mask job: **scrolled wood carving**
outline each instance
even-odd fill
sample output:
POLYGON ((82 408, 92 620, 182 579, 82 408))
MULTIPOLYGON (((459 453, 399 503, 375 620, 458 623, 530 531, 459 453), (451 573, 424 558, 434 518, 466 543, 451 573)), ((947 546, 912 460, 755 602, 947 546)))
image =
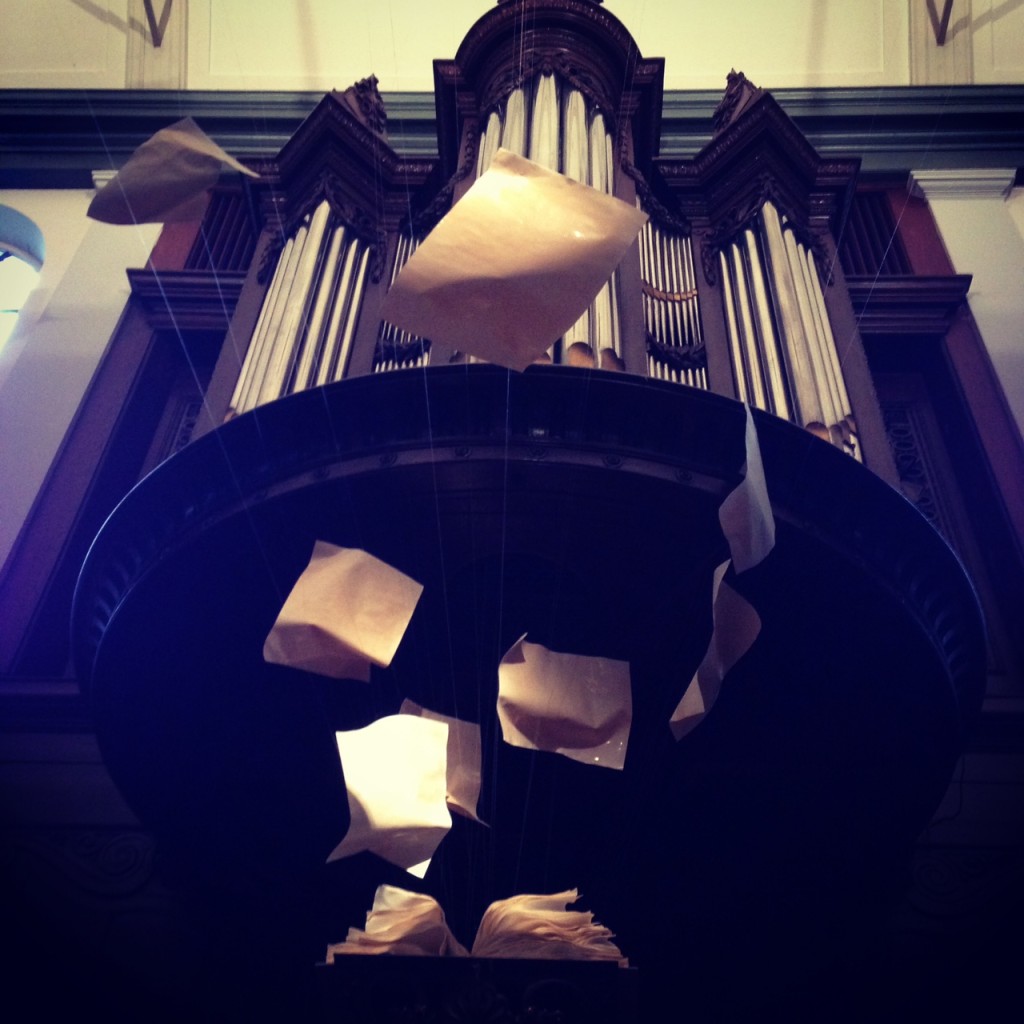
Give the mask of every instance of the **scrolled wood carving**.
POLYGON ((655 226, 665 233, 678 236, 689 237, 693 231, 689 222, 684 216, 672 212, 657 198, 643 173, 623 154, 620 160, 621 168, 633 181, 644 211, 648 213, 655 226))
POLYGON ((656 340, 651 333, 646 332, 646 341, 648 354, 673 369, 682 370, 706 369, 707 364, 706 349, 703 343, 691 346, 674 346, 666 345, 656 340))
POLYGON ((516 66, 508 69, 492 80, 482 98, 481 107, 484 117, 504 104, 512 92, 540 74, 556 74, 583 94, 585 98, 603 114, 613 110, 614 106, 591 73, 580 64, 574 54, 562 48, 538 48, 527 51, 516 66))
POLYGON ((480 133, 478 125, 470 124, 466 129, 464 136, 460 162, 456 170, 441 189, 437 192, 429 204, 416 214, 408 217, 402 229, 417 237, 423 237, 431 230, 450 208, 455 189, 458 183, 467 178, 476 167, 478 142, 480 133))

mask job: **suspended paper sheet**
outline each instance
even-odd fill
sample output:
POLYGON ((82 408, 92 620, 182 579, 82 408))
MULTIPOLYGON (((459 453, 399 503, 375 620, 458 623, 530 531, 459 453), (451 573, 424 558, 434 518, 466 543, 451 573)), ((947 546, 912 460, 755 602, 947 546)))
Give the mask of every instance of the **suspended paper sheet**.
POLYGON ((217 183, 222 169, 227 168, 255 178, 259 176, 229 155, 202 131, 192 118, 186 118, 156 133, 139 147, 117 173, 94 197, 87 212, 92 219, 111 224, 164 223, 200 220, 208 200, 208 190, 217 183))
POLYGON ((263 652, 266 661, 337 678, 370 680, 370 664, 389 665, 402 639, 423 589, 422 585, 365 551, 340 547, 317 540, 309 564, 295 584, 265 642, 263 652))
POLYGON ((648 217, 633 206, 542 167, 500 148, 486 171, 430 233, 403 268, 385 298, 381 318, 413 334, 516 370, 524 370, 568 330, 588 307, 636 237, 648 217))
POLYGON ((553 652, 540 645, 525 642, 525 634, 502 658, 498 672, 499 682, 497 712, 505 742, 517 747, 555 752, 585 764, 623 769, 632 715, 629 663, 610 659, 553 652))
POLYGON ((769 499, 756 427, 748 404, 745 408, 745 460, 742 480, 724 499, 719 510, 719 521, 730 550, 731 560, 737 572, 744 572, 760 563, 775 546, 775 522, 769 499))
POLYGON ((761 629, 761 620, 753 606, 725 582, 723 578, 730 564, 728 560, 719 565, 714 572, 712 593, 713 615, 713 631, 706 654, 670 720, 670 727, 676 739, 680 739, 700 723, 716 700, 726 674, 752 646, 761 629))
POLYGON ((719 564, 714 573, 712 591, 713 627, 707 652, 670 719, 670 729, 678 741, 701 722, 716 700, 726 674, 752 646, 760 631, 761 620, 753 606, 723 580, 729 565, 733 564, 739 573, 759 565, 775 545, 775 524, 767 489, 756 429, 749 405, 746 409, 744 478, 725 498, 719 510, 719 520, 730 550, 731 559, 719 564))
POLYGON ((472 949, 472 956, 564 960, 612 961, 627 968, 628 962, 614 942, 610 930, 595 922, 592 912, 569 911, 567 907, 579 898, 576 889, 550 895, 519 895, 492 903, 484 913, 472 949))
POLYGON ((372 908, 367 914, 365 930, 350 928, 344 942, 327 945, 326 962, 333 963, 336 955, 373 955, 387 953, 410 956, 469 956, 468 952, 455 938, 448 927, 442 909, 435 899, 427 895, 408 891, 395 886, 381 885, 376 891, 372 908))
POLYGON ((446 798, 449 810, 483 824, 476 813, 481 785, 481 767, 482 757, 480 728, 478 724, 464 721, 425 709, 410 700, 405 699, 398 713, 420 716, 431 720, 445 723, 448 727, 446 782, 446 798))
POLYGON ((395 715, 382 718, 361 729, 335 733, 345 779, 351 823, 343 839, 328 858, 329 862, 367 851, 422 878, 435 851, 452 826, 446 800, 448 727, 445 723, 411 715, 395 715))

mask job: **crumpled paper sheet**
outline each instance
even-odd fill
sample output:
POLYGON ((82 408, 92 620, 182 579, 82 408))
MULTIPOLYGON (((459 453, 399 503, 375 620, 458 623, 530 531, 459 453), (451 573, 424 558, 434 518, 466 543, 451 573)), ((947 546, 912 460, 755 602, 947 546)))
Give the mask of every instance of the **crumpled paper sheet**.
POLYGON ((737 573, 753 568, 769 554, 775 544, 775 522, 769 499, 756 429, 749 405, 746 409, 744 478, 724 499, 719 510, 719 520, 732 557, 715 568, 712 590, 713 628, 707 651, 670 719, 670 728, 676 740, 681 739, 701 722, 716 701, 726 674, 752 646, 761 629, 760 617, 750 603, 723 580, 731 562, 737 573))
POLYGON ((586 960, 613 961, 622 967, 628 967, 628 961, 612 940, 614 936, 610 930, 595 922, 592 912, 570 911, 567 907, 578 899, 578 892, 574 889, 550 895, 519 895, 492 903, 484 913, 472 947, 472 956, 565 960, 586 960))
POLYGON ((538 644, 527 643, 524 634, 501 659, 498 671, 499 682, 497 711, 505 742, 517 747, 555 752, 581 763, 622 770, 625 759, 632 716, 629 663, 611 659, 553 652, 538 644))
POLYGON ((375 955, 387 953, 411 956, 469 956, 468 951, 457 941, 447 925, 442 908, 432 896, 408 891, 392 885, 380 885, 376 891, 372 908, 366 915, 365 930, 350 927, 345 941, 327 945, 326 962, 333 963, 336 955, 375 955))
POLYGON ((389 665, 404 635, 423 589, 421 584, 363 550, 338 547, 318 539, 308 565, 295 584, 264 643, 263 654, 266 661, 332 677, 370 681, 370 664, 389 665))
POLYGON ((157 132, 137 149, 116 174, 94 197, 86 214, 93 219, 110 224, 160 223, 193 221, 201 219, 208 201, 208 190, 216 184, 224 167, 255 178, 260 176, 229 155, 202 131, 192 118, 185 118, 157 132))
POLYGON ((481 783, 482 743, 479 725, 425 709, 409 699, 404 699, 398 714, 418 715, 431 720, 445 723, 448 727, 446 779, 446 798, 449 810, 482 824, 477 812, 481 783))
POLYGON ((515 370, 522 370, 539 357, 580 318, 621 260, 648 217, 633 206, 499 148, 487 169, 417 248, 386 295, 380 317, 410 333, 515 370))
POLYGON ((424 876, 434 853, 453 824, 446 799, 448 724, 418 716, 403 714, 381 718, 361 729, 336 732, 336 740, 344 774, 351 820, 347 833, 327 859, 329 863, 367 850, 420 878, 424 876))

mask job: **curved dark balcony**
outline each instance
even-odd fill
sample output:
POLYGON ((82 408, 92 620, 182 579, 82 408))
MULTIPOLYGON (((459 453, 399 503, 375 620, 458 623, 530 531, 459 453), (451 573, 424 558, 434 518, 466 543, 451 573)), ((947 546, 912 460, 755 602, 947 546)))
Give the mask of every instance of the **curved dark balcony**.
POLYGON ((520 374, 474 364, 355 378, 265 405, 198 440, 147 477, 117 508, 93 545, 78 586, 73 625, 79 675, 90 696, 105 760, 125 796, 174 861, 215 891, 276 908, 260 918, 278 952, 291 942, 310 963, 362 918, 378 881, 408 884, 407 876, 367 855, 323 866, 348 823, 333 733, 396 711, 401 698, 482 723, 485 777, 480 812, 491 828, 457 820, 426 880, 467 939, 487 901, 510 893, 578 887, 643 973, 664 979, 681 968, 723 978, 755 962, 768 975, 794 947, 818 944, 824 918, 849 923, 898 889, 907 852, 943 794, 984 686, 985 636, 973 589, 953 553, 908 502, 856 462, 795 426, 755 414, 777 526, 777 548, 735 582, 764 620, 757 643, 730 673, 712 714, 678 744, 666 723, 708 645, 712 570, 728 556, 716 513, 743 464, 743 406, 712 394, 624 375, 541 366, 520 374), (426 585, 396 661, 368 684, 330 680, 262 663, 262 641, 317 538, 370 551, 426 585), (522 633, 554 649, 630 661, 635 718, 625 770, 617 773, 503 745, 495 721, 496 665, 522 633))

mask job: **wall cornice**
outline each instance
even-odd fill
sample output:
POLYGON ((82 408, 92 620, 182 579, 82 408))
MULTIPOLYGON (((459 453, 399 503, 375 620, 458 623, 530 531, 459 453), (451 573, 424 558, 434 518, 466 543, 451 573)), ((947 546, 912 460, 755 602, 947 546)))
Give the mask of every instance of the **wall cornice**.
MULTIPOLYGON (((191 114, 221 146, 240 158, 265 159, 274 157, 324 96, 318 92, 109 91, 0 90, 0 188, 89 188, 92 170, 119 166, 145 138, 184 114, 191 114)), ((780 89, 772 95, 822 156, 858 155, 865 173, 904 173, 913 168, 1024 167, 1024 85, 1004 86, 915 86, 882 88, 780 89)), ((710 140, 712 114, 722 95, 716 90, 665 92, 661 130, 661 155, 676 158, 692 157, 710 140)), ((403 157, 437 156, 435 98, 426 93, 385 93, 391 146, 403 157)))

